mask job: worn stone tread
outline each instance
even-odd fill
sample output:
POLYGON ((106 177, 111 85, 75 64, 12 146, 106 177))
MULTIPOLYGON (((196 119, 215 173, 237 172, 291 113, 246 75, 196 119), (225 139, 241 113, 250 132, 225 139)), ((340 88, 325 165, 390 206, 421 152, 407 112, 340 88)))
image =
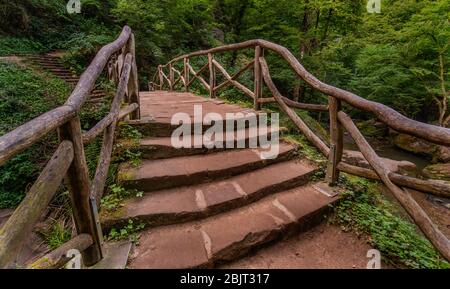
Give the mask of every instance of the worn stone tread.
POLYGON ((182 147, 174 147, 172 144, 172 137, 161 137, 145 138, 140 141, 139 150, 142 154, 142 158, 147 159, 158 159, 209 153, 229 149, 237 148, 238 144, 248 148, 252 144, 261 145, 260 137, 263 143, 272 139, 272 135, 280 137, 280 128, 273 128, 269 126, 264 129, 257 127, 251 127, 235 132, 231 139, 227 141, 226 133, 221 134, 221 138, 217 138, 214 134, 211 140, 213 145, 205 143, 204 139, 202 135, 192 135, 190 138, 190 145, 182 147), (202 146, 195 146, 196 143, 200 143, 202 146))
POLYGON ((260 153, 270 153, 267 149, 260 148, 254 149, 247 149, 229 150, 203 155, 197 155, 174 158, 154 160, 144 160, 140 166, 136 168, 128 164, 124 164, 120 166, 118 177, 119 182, 125 187, 146 191, 150 191, 204 182, 219 178, 224 178, 254 170, 270 164, 286 160, 291 158, 295 152, 296 146, 282 142, 278 145, 273 145, 273 159, 264 159, 260 153), (278 154, 276 154, 275 146, 278 146, 278 154))
POLYGON ((324 213, 330 205, 337 201, 339 197, 329 198, 308 185, 274 194, 250 205, 233 210, 199 221, 148 229, 141 234, 139 245, 135 247, 129 263, 129 268, 192 268, 211 267, 224 262, 239 258, 256 248, 289 233, 305 230, 316 223, 321 221, 324 213))
POLYGON ((148 226, 157 226, 177 223, 205 217, 248 204, 271 194, 305 184, 316 170, 315 166, 303 160, 296 159, 275 164, 264 168, 222 180, 178 188, 166 189, 146 194, 140 198, 133 198, 125 201, 122 207, 114 212, 102 211, 102 227, 107 229, 113 226, 119 226, 124 224, 130 219, 146 222, 148 226))

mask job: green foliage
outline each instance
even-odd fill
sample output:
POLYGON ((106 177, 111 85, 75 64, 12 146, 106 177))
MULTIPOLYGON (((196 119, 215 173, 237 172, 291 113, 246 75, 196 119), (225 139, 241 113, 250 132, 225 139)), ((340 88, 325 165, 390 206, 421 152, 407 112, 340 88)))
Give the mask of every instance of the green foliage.
MULTIPOLYGON (((0 135, 3 135, 20 125, 45 112, 62 104, 69 93, 69 89, 65 83, 60 80, 52 78, 48 75, 38 75, 29 70, 13 64, 0 63, 0 135)), ((19 203, 23 197, 27 188, 34 181, 42 166, 46 162, 53 152, 56 145, 56 135, 50 135, 50 136, 13 158, 4 165, 0 167, 0 208, 13 207, 19 203)))
POLYGON ((81 74, 95 56, 99 50, 102 46, 111 42, 115 40, 111 33, 109 34, 102 34, 106 32, 89 31, 89 33, 83 32, 78 33, 71 35, 69 39, 64 44, 62 48, 66 49, 69 53, 63 57, 66 64, 72 68, 76 73, 81 74))
POLYGON ((121 240, 127 238, 134 243, 138 244, 140 235, 139 232, 140 232, 145 228, 145 224, 143 223, 136 223, 132 220, 130 219, 126 225, 121 228, 112 228, 108 235, 108 240, 112 240, 114 241, 121 240))
POLYGON ((125 142, 119 142, 115 145, 114 152, 114 162, 120 163, 121 162, 128 162, 137 168, 141 163, 141 159, 142 153, 139 148, 140 142, 142 135, 139 131, 132 126, 125 123, 120 123, 119 128, 118 137, 125 142))
POLYGON ((70 240, 71 238, 71 227, 64 221, 59 220, 54 222, 53 223, 44 233, 43 233, 45 241, 48 246, 50 250, 54 250, 70 240))
POLYGON ((104 208, 107 210, 112 211, 118 209, 124 199, 132 197, 141 197, 143 196, 143 192, 136 190, 128 190, 118 185, 114 184, 112 184, 109 188, 109 192, 106 196, 102 198, 101 202, 102 208, 104 208))
POLYGON ((22 55, 38 53, 45 51, 44 47, 41 43, 28 39, 24 38, 8 37, 2 37, 0 40, 0 56, 17 55, 22 55))
POLYGON ((369 234, 371 244, 381 251, 387 262, 393 262, 411 268, 450 268, 450 264, 440 257, 429 241, 419 234, 415 226, 401 217, 396 207, 390 202, 386 198, 379 189, 377 183, 362 178, 345 175, 342 179, 347 190, 342 196, 342 200, 338 204, 335 209, 336 213, 336 220, 345 230, 353 229, 360 233, 369 234))

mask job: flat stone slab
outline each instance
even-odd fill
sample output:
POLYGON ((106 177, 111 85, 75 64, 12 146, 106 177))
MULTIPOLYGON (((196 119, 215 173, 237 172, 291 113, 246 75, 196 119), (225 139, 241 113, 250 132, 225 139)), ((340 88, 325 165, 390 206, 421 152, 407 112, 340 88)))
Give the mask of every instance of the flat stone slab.
POLYGON ((296 159, 274 164, 264 168, 222 180, 201 184, 178 188, 167 189, 146 194, 141 198, 135 198, 124 201, 122 208, 113 212, 101 211, 102 227, 105 228, 124 224, 130 219, 138 220, 146 222, 148 226, 155 226, 172 224, 205 217, 248 204, 271 194, 305 184, 316 170, 315 166, 304 160, 296 159))
POLYGON ((132 244, 128 239, 127 241, 115 242, 109 242, 105 243, 104 248, 104 258, 100 262, 89 268, 90 269, 125 269, 127 265, 129 254, 131 250, 132 244))
POLYGON ((311 186, 304 186, 271 195, 250 205, 243 207, 199 221, 176 225, 148 229, 141 234, 140 245, 135 248, 129 263, 129 268, 191 268, 212 267, 217 264, 238 258, 246 254, 251 250, 276 239, 289 232, 296 232, 307 229, 312 225, 322 220, 322 215, 329 206, 338 200, 338 197, 330 198, 317 191, 311 186))
POLYGON ((118 178, 119 181, 124 187, 133 188, 145 191, 153 191, 168 188, 199 183, 219 178, 224 178, 254 170, 270 164, 286 160, 292 157, 295 151, 296 147, 290 144, 284 143, 279 143, 281 144, 272 146, 273 155, 274 159, 265 159, 263 153, 269 153, 268 149, 259 148, 255 149, 250 149, 230 150, 204 155, 198 155, 156 160, 144 160, 138 168, 133 167, 128 164, 123 164, 120 168, 118 178))
MULTIPOLYGON (((248 109, 232 104, 228 104, 222 101, 215 99, 210 99, 190 93, 176 92, 157 91, 153 92, 140 92, 141 106, 141 120, 137 121, 128 121, 145 136, 158 136, 162 137, 171 135, 173 130, 179 125, 171 125, 171 120, 174 115, 178 113, 183 113, 188 115, 192 122, 203 124, 204 116, 209 113, 219 114, 224 120, 226 115, 231 113, 236 114, 236 119, 245 119, 248 114, 258 114, 252 109, 248 109), (194 118, 194 109, 195 105, 201 105, 202 113, 200 120, 194 118)), ((205 130, 209 125, 204 125, 205 130)))
POLYGON ((158 121, 170 123, 171 117, 176 113, 183 112, 193 116, 194 108, 194 104, 201 104, 204 114, 211 112, 218 113, 224 117, 226 113, 249 112, 254 110, 243 108, 237 105, 231 104, 227 104, 222 101, 215 99, 210 99, 190 93, 182 92, 176 92, 157 91, 153 92, 140 92, 141 108, 141 116, 146 117, 150 117, 158 121))
POLYGON ((239 148, 247 148, 251 145, 261 145, 261 140, 265 143, 269 142, 272 138, 272 135, 280 135, 280 128, 273 128, 269 126, 265 128, 255 127, 250 127, 236 132, 227 138, 227 134, 225 132, 219 136, 213 135, 211 138, 212 145, 205 142, 203 135, 191 135, 189 145, 179 148, 173 147, 172 142, 172 137, 157 137, 145 138, 140 141, 139 149, 144 159, 158 159, 208 153, 215 152, 227 149, 239 148), (195 143, 200 143, 202 147, 195 147, 195 143))

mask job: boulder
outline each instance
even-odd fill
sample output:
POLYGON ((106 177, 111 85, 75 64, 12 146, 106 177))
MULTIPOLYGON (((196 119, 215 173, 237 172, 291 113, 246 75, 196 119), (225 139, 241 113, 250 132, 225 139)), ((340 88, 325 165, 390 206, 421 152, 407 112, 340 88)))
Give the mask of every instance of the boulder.
MULTIPOLYGON (((418 175, 417 167, 415 164, 408 161, 398 161, 386 158, 382 158, 382 160, 388 169, 392 172, 398 173, 403 175, 416 176, 418 175)), ((345 150, 343 156, 343 160, 347 163, 358 166, 366 168, 373 168, 369 164, 364 157, 361 152, 357 151, 345 150)))
POLYGON ((356 124, 360 131, 367 137, 377 138, 381 138, 387 136, 389 133, 389 127, 383 123, 375 119, 369 119, 371 120, 361 121, 357 122, 356 124))
POLYGON ((422 173, 426 178, 439 180, 446 181, 450 181, 450 163, 444 163, 442 164, 435 164, 428 166, 427 167, 423 169, 422 173))
POLYGON ((405 134, 399 133, 393 130, 390 131, 390 132, 394 145, 406 151, 416 154, 424 156, 431 159, 432 163, 445 162, 450 162, 450 148, 445 146, 437 145, 413 136, 405 134))

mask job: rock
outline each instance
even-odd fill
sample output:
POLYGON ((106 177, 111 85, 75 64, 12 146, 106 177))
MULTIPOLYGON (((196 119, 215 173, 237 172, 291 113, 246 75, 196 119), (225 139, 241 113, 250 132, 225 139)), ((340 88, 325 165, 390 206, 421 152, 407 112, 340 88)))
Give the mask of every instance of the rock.
POLYGON ((442 146, 438 146, 437 151, 436 149, 435 155, 436 161, 445 162, 450 162, 450 148, 448 147, 442 146))
MULTIPOLYGON (((398 161, 386 158, 382 158, 384 163, 390 171, 398 173, 403 175, 416 176, 418 172, 415 164, 408 161, 398 161)), ((344 150, 343 160, 350 164, 360 166, 366 168, 372 168, 369 164, 365 159, 361 152, 348 150, 344 150)))
POLYGON ((357 122, 356 124, 357 126, 364 135, 368 137, 377 137, 375 138, 383 137, 389 134, 389 130, 388 126, 381 122, 376 120, 377 119, 369 119, 371 120, 357 122))
POLYGON ((450 149, 449 147, 437 145, 413 136, 405 134, 399 133, 393 130, 390 131, 390 132, 394 145, 406 151, 428 157, 428 158, 432 159, 432 163, 445 162, 450 162, 450 149))
POLYGON ((426 178, 439 180, 446 181, 450 181, 450 163, 445 163, 443 164, 435 164, 428 166, 427 167, 423 169, 422 173, 426 178))

